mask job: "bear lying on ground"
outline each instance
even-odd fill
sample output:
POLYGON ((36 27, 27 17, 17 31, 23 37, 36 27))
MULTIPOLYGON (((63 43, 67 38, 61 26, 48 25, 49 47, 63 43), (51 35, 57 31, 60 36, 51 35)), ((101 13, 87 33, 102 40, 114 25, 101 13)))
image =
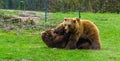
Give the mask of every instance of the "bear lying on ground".
MULTIPOLYGON (((65 48, 65 47, 68 42, 68 40, 70 36, 71 35, 64 32, 66 31, 62 28, 58 30, 60 30, 60 31, 52 29, 49 29, 43 32, 42 34, 42 38, 44 42, 48 47, 55 48, 65 48)), ((89 40, 88 39, 80 38, 77 44, 76 43, 76 48, 81 49, 89 49, 90 48, 90 44, 91 44, 89 40)))
POLYGON ((60 32, 57 33, 59 34, 55 33, 54 29, 49 29, 43 32, 42 33, 42 39, 47 46, 53 48, 64 48, 66 44, 68 41, 66 40, 70 37, 69 36, 68 34, 64 34, 60 32))
POLYGON ((59 30, 63 27, 65 28, 65 33, 69 33, 70 35, 69 34, 69 39, 67 39, 68 41, 65 47, 65 49, 74 49, 79 46, 76 46, 80 43, 78 42, 82 43, 78 40, 82 40, 82 39, 79 38, 83 38, 83 41, 84 41, 88 40, 90 43, 89 47, 87 48, 92 49, 100 49, 101 47, 100 40, 99 31, 95 24, 93 22, 86 20, 81 20, 78 18, 65 18, 63 23, 62 23, 58 26, 57 26, 56 30, 60 31, 59 30))

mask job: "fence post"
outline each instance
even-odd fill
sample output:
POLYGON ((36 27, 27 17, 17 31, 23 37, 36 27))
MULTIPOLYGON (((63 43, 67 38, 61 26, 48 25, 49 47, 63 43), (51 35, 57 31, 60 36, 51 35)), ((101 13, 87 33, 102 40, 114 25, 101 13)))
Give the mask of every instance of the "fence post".
POLYGON ((21 0, 23 1, 20 1, 20 9, 21 9, 25 11, 25 1, 21 0))
POLYGON ((19 11, 21 7, 20 4, 21 0, 18 0, 18 7, 19 11))
POLYGON ((48 1, 44 0, 44 5, 45 17, 45 23, 47 20, 47 2, 48 1))
POLYGON ((13 9, 13 4, 12 0, 9 0, 8 3, 8 7, 9 9, 13 9))
POLYGON ((44 15, 45 13, 44 17, 44 21, 45 19, 44 24, 44 30, 46 28, 46 24, 45 24, 47 21, 47 9, 48 5, 46 0, 42 0, 44 8, 44 15))
POLYGON ((80 12, 80 8, 78 11, 78 17, 81 18, 80 12))
POLYGON ((7 5, 6 0, 4 0, 4 9, 7 9, 7 5))

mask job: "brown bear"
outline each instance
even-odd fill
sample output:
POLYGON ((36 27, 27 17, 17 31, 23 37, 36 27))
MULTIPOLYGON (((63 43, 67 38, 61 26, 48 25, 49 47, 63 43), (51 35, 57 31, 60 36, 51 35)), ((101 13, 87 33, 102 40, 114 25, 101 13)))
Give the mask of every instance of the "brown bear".
POLYGON ((58 30, 62 28, 63 27, 64 27, 67 34, 69 31, 70 34, 70 38, 69 36, 68 42, 65 48, 66 49, 72 49, 76 48, 77 45, 76 45, 78 42, 80 38, 87 39, 85 40, 90 40, 91 45, 90 45, 89 49, 100 49, 101 47, 100 40, 99 31, 95 24, 92 22, 88 20, 81 20, 78 18, 65 18, 63 23, 62 23, 58 26, 55 28, 58 30))
MULTIPOLYGON (((70 35, 65 33, 64 29, 62 28, 63 29, 58 29, 61 31, 50 29, 47 30, 42 33, 42 38, 44 42, 48 47, 57 48, 65 48, 65 47, 68 42, 69 37, 70 35)), ((81 49, 89 49, 90 47, 90 42, 89 44, 90 41, 86 39, 82 38, 80 38, 78 43, 76 44, 76 48, 81 49)))
POLYGON ((63 30, 58 31, 60 32, 56 31, 56 33, 54 29, 49 29, 43 32, 42 33, 42 37, 41 35, 43 42, 44 40, 44 42, 48 47, 57 48, 64 48, 68 40, 69 36, 69 34, 65 34, 63 30), (62 31, 62 32, 61 33, 61 31, 62 31))

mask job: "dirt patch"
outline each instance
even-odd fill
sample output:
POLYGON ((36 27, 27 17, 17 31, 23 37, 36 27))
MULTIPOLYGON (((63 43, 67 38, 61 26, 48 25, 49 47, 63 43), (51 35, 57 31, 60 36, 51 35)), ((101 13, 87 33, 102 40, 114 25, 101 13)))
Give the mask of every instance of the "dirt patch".
POLYGON ((24 19, 29 17, 30 18, 34 19, 35 20, 43 20, 44 18, 44 14, 40 13, 42 14, 38 14, 34 12, 20 12, 19 15, 19 17, 24 18, 24 19))
MULTIPOLYGON (((9 12, 6 14, 6 13, 3 12, 2 14, 0 11, 0 27, 6 31, 14 30, 15 29, 19 30, 20 29, 31 29, 32 30, 37 29, 37 30, 41 29, 45 29, 44 23, 40 23, 41 20, 44 20, 44 12, 29 11, 25 11, 13 10, 5 10, 9 12), (7 14, 10 12, 11 13, 15 12, 14 13, 16 14, 7 14)), ((52 17, 50 16, 53 14, 49 13, 47 15, 48 17, 52 17)))

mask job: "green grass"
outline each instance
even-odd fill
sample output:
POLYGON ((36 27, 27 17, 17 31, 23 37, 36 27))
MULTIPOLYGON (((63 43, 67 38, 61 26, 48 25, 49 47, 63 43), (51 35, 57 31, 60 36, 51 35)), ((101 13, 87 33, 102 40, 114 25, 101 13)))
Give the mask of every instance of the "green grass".
MULTIPOLYGON (((19 32, 16 31, 6 32, 2 30, 0 30, 0 60, 11 60, 20 61, 24 60, 29 61, 119 61, 120 57, 120 37, 120 24, 120 14, 108 13, 81 13, 81 18, 83 19, 87 19, 93 21, 98 27, 100 31, 101 40, 102 48, 101 50, 72 50, 56 49, 48 48, 43 42, 40 36, 41 36, 40 34, 42 30, 38 31, 34 30, 32 31, 26 30, 22 30, 19 32)), ((62 21, 59 21, 64 19, 64 17, 78 17, 77 12, 63 13, 59 13, 60 12, 56 13, 52 13, 52 16, 47 20, 51 20, 46 22, 50 25, 52 25, 54 23, 59 22, 56 25, 60 23, 62 21)))

